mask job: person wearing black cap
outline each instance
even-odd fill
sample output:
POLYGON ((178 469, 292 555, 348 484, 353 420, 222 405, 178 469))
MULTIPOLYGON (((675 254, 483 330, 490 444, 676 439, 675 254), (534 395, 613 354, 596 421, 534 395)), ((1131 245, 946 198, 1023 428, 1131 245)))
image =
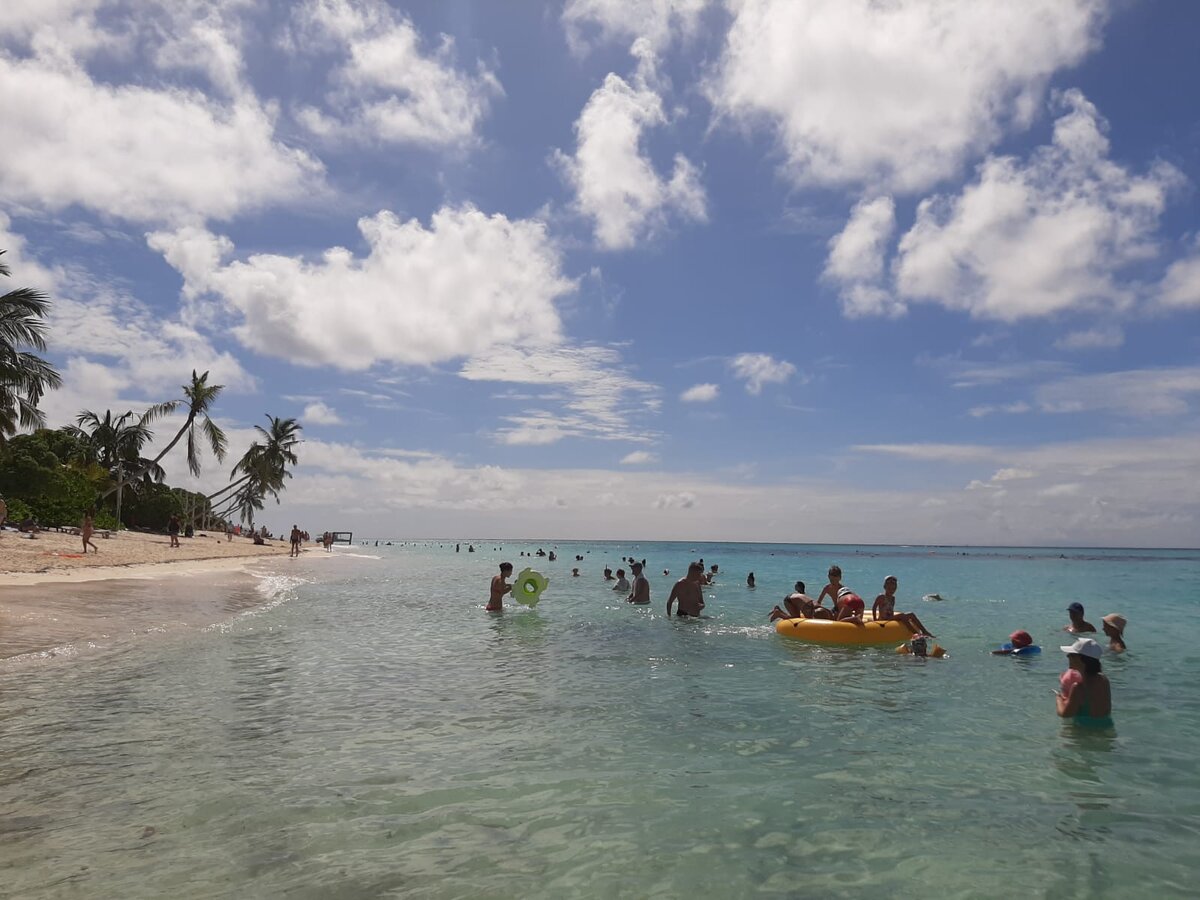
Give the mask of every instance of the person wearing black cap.
POLYGON ((1082 604, 1078 602, 1072 602, 1067 609, 1070 620, 1069 624, 1063 629, 1069 632, 1078 634, 1081 633, 1092 633, 1096 632, 1096 628, 1090 623, 1084 620, 1084 608, 1082 604))

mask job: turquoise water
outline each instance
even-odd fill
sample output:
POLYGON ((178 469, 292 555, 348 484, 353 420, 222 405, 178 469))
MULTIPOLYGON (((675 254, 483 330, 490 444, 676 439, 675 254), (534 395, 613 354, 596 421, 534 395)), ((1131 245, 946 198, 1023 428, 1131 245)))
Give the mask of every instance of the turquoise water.
POLYGON ((481 611, 495 563, 540 545, 484 540, 473 555, 436 544, 358 547, 275 562, 258 577, 74 586, 70 600, 94 614, 61 630, 97 629, 98 611, 113 603, 135 625, 0 663, 0 897, 735 897, 1191 896, 1200 856, 1200 694, 1193 685, 1200 657, 1191 620, 1200 586, 1200 552, 1122 551, 643 544, 559 543, 558 562, 536 561, 552 584, 536 610, 509 605, 500 617, 481 611), (869 603, 889 573, 899 577, 898 609, 915 610, 951 653, 947 660, 915 660, 878 648, 822 649, 778 638, 765 614, 801 577, 815 594, 833 561, 869 603), (1129 617, 1129 655, 1104 660, 1114 693, 1115 734, 1081 734, 1053 714, 1067 603, 1084 602, 1091 622, 1114 610, 1129 617), (662 616, 669 585, 697 555, 720 565, 723 577, 706 592, 710 620, 680 622, 662 616), (633 609, 607 588, 599 573, 628 554, 649 559, 653 608, 633 609), (992 657, 988 652, 1022 626, 1046 649, 1031 660, 992 657))

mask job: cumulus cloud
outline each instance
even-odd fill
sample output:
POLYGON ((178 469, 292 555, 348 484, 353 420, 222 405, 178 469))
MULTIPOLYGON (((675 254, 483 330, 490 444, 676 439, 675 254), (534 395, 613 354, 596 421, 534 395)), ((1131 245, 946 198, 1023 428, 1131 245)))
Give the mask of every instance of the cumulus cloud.
POLYGON ((900 241, 896 270, 896 292, 906 299, 932 302, 979 317, 1008 321, 1047 316, 1071 309, 1127 309, 1137 298, 1117 277, 1126 266, 1153 257, 1157 251, 1154 235, 1168 194, 1183 180, 1179 172, 1164 162, 1137 176, 1107 159, 1106 124, 1079 91, 1068 91, 1060 99, 1068 112, 1056 121, 1052 144, 1037 149, 1025 164, 1011 157, 990 157, 958 196, 929 198, 919 204, 915 224, 900 241))
POLYGON ((1009 129, 1029 125, 1050 75, 1076 63, 1097 44, 1106 4, 1100 0, 1029 0, 1019 3, 963 3, 956 0, 900 0, 884 3, 867 0, 730 0, 734 17, 710 96, 719 113, 740 124, 769 123, 776 131, 790 174, 798 183, 869 186, 892 191, 919 191, 958 171, 966 159, 989 148, 1009 129))
POLYGON ((620 461, 620 465, 645 465, 658 462, 659 458, 657 454, 647 451, 634 451, 624 456, 620 461))
POLYGON ((1158 301, 1164 307, 1170 309, 1185 309, 1200 308, 1200 238, 1197 238, 1195 248, 1191 254, 1172 263, 1161 282, 1158 292, 1158 301))
POLYGON ((380 0, 312 0, 300 7, 295 16, 299 42, 310 49, 330 48, 342 58, 332 72, 333 87, 324 110, 309 105, 298 112, 299 119, 311 132, 330 139, 369 138, 388 142, 444 146, 472 141, 494 98, 504 93, 498 79, 488 67, 478 62, 474 75, 456 68, 454 41, 444 34, 438 46, 430 51, 411 20, 380 0))
POLYGON ((657 496, 653 504, 655 509, 679 509, 684 510, 693 508, 697 503, 697 496, 691 492, 682 492, 678 493, 671 493, 661 494, 657 496))
POLYGON ((850 317, 869 315, 898 315, 904 311, 904 305, 896 301, 882 285, 887 244, 895 230, 895 203, 889 195, 856 204, 843 231, 829 241, 830 250, 823 277, 840 285, 843 311, 850 317))
POLYGON ((592 34, 598 40, 629 43, 642 38, 660 53, 675 34, 690 35, 695 32, 701 14, 709 4, 709 0, 568 0, 562 16, 569 46, 579 55, 590 47, 592 34))
POLYGON ((575 194, 575 205, 580 214, 592 220, 595 239, 601 248, 612 250, 627 249, 664 226, 670 214, 689 221, 705 221, 707 198, 697 169, 684 155, 676 154, 670 178, 661 176, 640 146, 643 130, 666 123, 661 97, 638 76, 633 85, 611 72, 600 87, 591 95, 575 124, 576 150, 573 156, 556 150, 554 159, 575 194))
POLYGON ((746 391, 752 395, 760 394, 764 385, 785 383, 796 371, 796 367, 789 362, 776 359, 768 354, 760 353, 743 353, 730 360, 730 367, 735 377, 746 382, 746 391))
POLYGON ((318 400, 306 405, 301 417, 303 424, 324 425, 335 425, 344 424, 344 421, 333 408, 318 400))
POLYGON ((555 404, 556 409, 537 407, 503 417, 508 424, 496 432, 499 442, 514 445, 547 445, 571 437, 586 437, 594 439, 649 442, 656 436, 638 423, 658 410, 658 387, 629 376, 615 348, 594 346, 531 349, 504 347, 476 355, 464 363, 459 376, 472 381, 494 381, 530 385, 555 386, 563 391, 563 397, 550 396, 541 399, 555 404))
POLYGON ((702 383, 693 386, 685 390, 680 396, 681 401, 689 403, 704 403, 714 401, 719 395, 719 389, 718 385, 710 383, 702 383))
POLYGON ((77 205, 104 215, 140 222, 172 222, 207 218, 228 219, 243 211, 296 200, 323 187, 323 167, 305 152, 284 146, 275 137, 276 111, 244 90, 224 104, 193 89, 96 82, 68 47, 48 39, 35 41, 28 56, 0 56, 0 138, 6 149, 0 156, 0 192, 8 202, 56 212, 77 205))
POLYGON ((369 250, 360 258, 347 249, 334 246, 316 260, 272 254, 254 254, 244 261, 222 262, 234 250, 230 241, 195 227, 154 234, 148 240, 183 277, 186 297, 217 296, 240 320, 232 332, 247 348, 307 365, 325 365, 353 371, 366 369, 378 362, 427 365, 486 352, 494 346, 559 343, 561 325, 554 301, 575 288, 561 273, 559 255, 540 222, 487 215, 470 206, 439 209, 426 227, 416 220, 402 221, 389 211, 361 219, 358 225, 369 250))

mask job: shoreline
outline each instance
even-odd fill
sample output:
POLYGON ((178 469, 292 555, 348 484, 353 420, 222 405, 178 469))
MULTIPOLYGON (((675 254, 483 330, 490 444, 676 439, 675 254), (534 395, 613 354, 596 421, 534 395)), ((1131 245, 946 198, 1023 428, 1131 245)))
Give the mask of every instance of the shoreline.
POLYGON ((0 571, 0 592, 7 587, 19 588, 52 584, 58 585, 115 580, 151 580, 159 578, 238 571, 247 569, 254 563, 275 555, 260 554, 248 556, 205 557, 159 562, 134 562, 116 565, 69 568, 56 567, 37 572, 12 572, 0 571))

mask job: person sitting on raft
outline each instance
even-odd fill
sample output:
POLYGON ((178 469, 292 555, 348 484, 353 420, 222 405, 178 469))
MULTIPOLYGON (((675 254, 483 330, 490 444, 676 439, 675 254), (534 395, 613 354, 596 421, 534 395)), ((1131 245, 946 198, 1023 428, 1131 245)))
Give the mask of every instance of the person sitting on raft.
POLYGON ((991 651, 992 655, 1011 655, 1027 649, 1034 647, 1032 636, 1026 631, 1022 630, 1017 630, 1012 633, 1009 638, 1009 642, 999 648, 999 649, 991 651))
POLYGON ((863 617, 865 609, 865 603, 860 596, 847 587, 841 586, 838 591, 834 617, 836 621, 848 621, 858 625, 863 625, 863 617))
POLYGON ((1127 648, 1123 635, 1127 622, 1122 615, 1113 613, 1104 616, 1102 620, 1102 629, 1104 633, 1110 640, 1108 650, 1115 653, 1124 652, 1127 648))
POLYGON ((769 621, 789 618, 832 619, 833 615, 829 610, 820 605, 805 593, 805 583, 797 580, 794 592, 783 599, 783 607, 775 606, 769 615, 769 621))
POLYGON ((922 634, 913 636, 909 641, 901 645, 896 649, 896 653, 924 658, 928 657, 943 658, 947 656, 945 649, 936 643, 929 647, 930 636, 922 634))
POLYGON ((704 571, 701 564, 693 562, 689 566, 687 575, 676 582, 672 589, 667 602, 667 616, 670 617, 673 605, 678 602, 677 617, 683 617, 690 616, 699 617, 704 606, 703 594, 701 588, 703 581, 704 571))
POLYGON ((1096 627, 1084 619, 1084 606, 1078 602, 1072 602, 1067 609, 1069 616, 1069 623, 1063 630, 1073 633, 1092 633, 1096 632, 1096 627))
POLYGON ((919 619, 915 613, 895 612, 894 608, 896 591, 898 587, 898 579, 894 576, 888 576, 883 583, 884 592, 875 599, 872 610, 872 614, 875 621, 896 620, 905 625, 914 635, 923 634, 934 637, 919 619))
POLYGON ((1095 728, 1110 728, 1114 725, 1111 716, 1111 690, 1109 680, 1102 674, 1101 657, 1104 649, 1097 642, 1089 638, 1080 638, 1071 645, 1059 648, 1067 655, 1070 668, 1081 673, 1083 680, 1071 683, 1064 691, 1055 691, 1058 717, 1072 719, 1076 725, 1095 728))
POLYGON ((490 588, 490 596, 489 601, 485 609, 490 612, 501 612, 503 608, 502 600, 505 594, 511 593, 513 587, 507 583, 507 578, 511 576, 514 566, 508 562, 504 562, 499 565, 500 573, 492 578, 490 588))

